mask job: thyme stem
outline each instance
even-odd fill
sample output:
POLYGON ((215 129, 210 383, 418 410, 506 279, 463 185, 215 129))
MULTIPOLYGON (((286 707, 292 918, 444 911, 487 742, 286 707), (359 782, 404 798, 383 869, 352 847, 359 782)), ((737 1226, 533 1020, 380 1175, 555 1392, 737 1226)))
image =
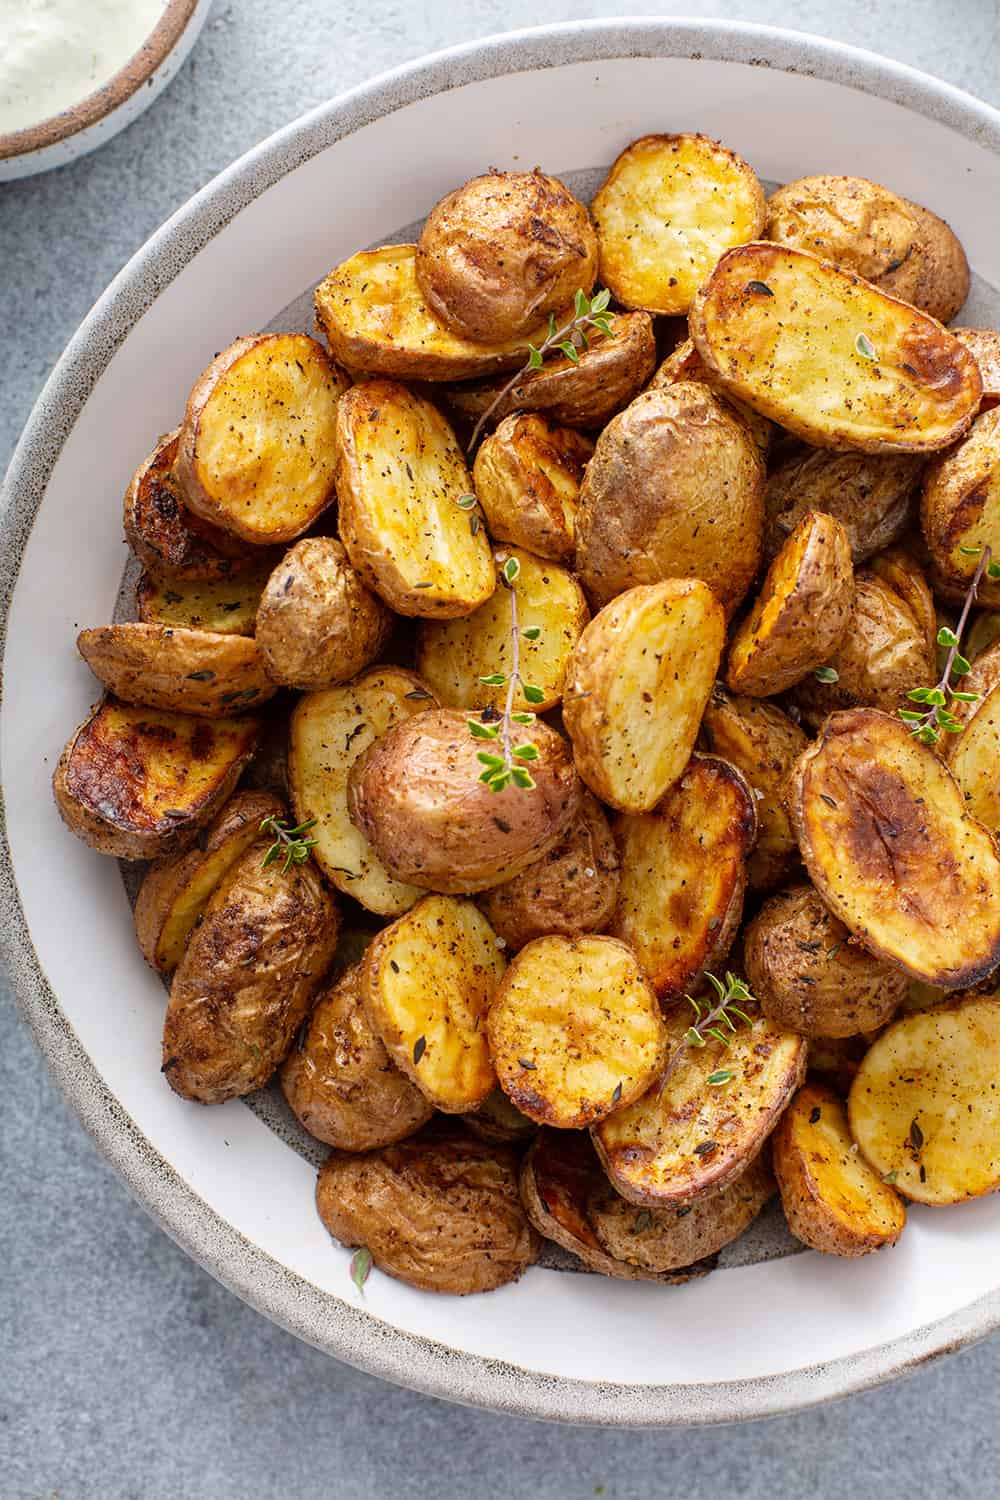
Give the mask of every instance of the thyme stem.
POLYGON ((515 695, 520 685, 520 633, 515 586, 509 585, 510 598, 512 657, 511 670, 507 687, 507 694, 502 723, 501 738, 503 747, 504 769, 510 771, 513 765, 512 717, 515 695))
POLYGON ((907 695, 912 701, 929 704, 924 714, 917 716, 903 709, 902 716, 910 725, 910 734, 928 745, 937 743, 941 726, 955 733, 962 725, 949 713, 950 701, 956 698, 967 701, 967 696, 951 685, 952 674, 959 660, 959 680, 969 671, 969 665, 964 658, 959 659, 961 641, 984 574, 991 568, 992 550, 989 545, 982 547, 977 566, 970 582, 954 632, 941 630, 938 643, 943 645, 946 639, 950 641, 941 676, 935 687, 929 690, 916 689, 907 695))
POLYGON ((700 1015, 700 1008, 697 1002, 686 997, 699 1013, 699 1018, 688 1030, 674 1051, 660 1079, 657 1096, 661 1098, 670 1079, 675 1072, 681 1060, 691 1048, 704 1045, 705 1038, 715 1030, 718 1036, 718 1023, 723 1022, 735 1031, 735 1027, 730 1012, 745 1021, 750 1020, 732 1003, 737 1000, 752 1001, 748 988, 731 973, 727 973, 725 987, 711 973, 705 976, 717 991, 717 1001, 704 1016, 700 1015))

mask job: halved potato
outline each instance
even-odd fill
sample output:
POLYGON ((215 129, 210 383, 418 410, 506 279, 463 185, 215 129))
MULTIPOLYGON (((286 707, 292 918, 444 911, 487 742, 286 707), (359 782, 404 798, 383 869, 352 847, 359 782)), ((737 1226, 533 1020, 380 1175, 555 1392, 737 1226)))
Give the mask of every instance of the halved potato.
POLYGON ((253 636, 261 595, 272 570, 267 566, 222 579, 207 581, 190 581, 178 578, 163 579, 144 572, 136 584, 136 601, 138 618, 142 623, 207 631, 214 634, 253 636))
POLYGON ((268 700, 278 689, 268 675, 257 641, 244 636, 219 634, 203 630, 132 622, 81 631, 77 639, 78 650, 99 680, 121 701, 142 706, 209 717, 236 715, 268 700))
POLYGON ((896 1243, 906 1223, 906 1209, 897 1191, 861 1157, 853 1141, 844 1104, 831 1089, 811 1081, 800 1090, 780 1121, 773 1139, 773 1162, 784 1211, 791 1232, 811 1249, 845 1257, 857 1257, 896 1243))
POLYGON ((951 1204, 994 1191, 1000 1184, 1000 1091, 997 1087, 996 1059, 1000 1048, 1000 996, 965 999, 906 1015, 883 1032, 867 1054, 852 1085, 848 1105, 851 1132, 866 1160, 907 1198, 929 1204, 951 1204))
POLYGON ((611 937, 584 935, 574 939, 551 935, 531 941, 512 961, 497 990, 488 1017, 489 1043, 500 1084, 517 1107, 532 1120, 562 1128, 582 1128, 625 1106, 644 1092, 662 1064, 666 1038, 655 996, 629 947, 611 937))
POLYGON ((854 592, 854 578, 849 539, 842 523, 823 513, 809 512, 803 517, 770 566, 757 601, 732 636, 726 674, 727 685, 735 692, 753 696, 771 696, 790 689, 810 671, 827 663, 841 644, 850 619, 854 592))
POLYGON ((287 810, 280 798, 268 792, 251 790, 235 793, 196 845, 185 853, 162 859, 150 866, 139 890, 134 910, 134 920, 139 946, 148 964, 162 972, 171 972, 180 963, 190 934, 222 879, 236 860, 261 837, 261 822, 268 817, 287 819, 287 810))
POLYGON ((58 810, 72 832, 97 851, 128 860, 150 859, 179 852, 188 847, 229 796, 255 751, 260 731, 259 719, 241 718, 215 722, 126 705, 108 696, 97 705, 69 739, 54 773, 53 788, 58 810))
POLYGON ((365 580, 398 614, 448 619, 470 614, 492 595, 496 579, 486 532, 470 525, 471 516, 457 502, 473 491, 468 469, 449 424, 430 402, 392 381, 373 380, 354 387, 339 403, 336 425, 336 476, 341 536, 351 562, 365 580))
POLYGON ((653 811, 620 816, 615 827, 622 870, 618 901, 609 931, 632 947, 658 995, 678 998, 705 969, 713 969, 729 952, 741 920, 746 882, 746 858, 756 839, 757 820, 754 795, 738 770, 723 759, 695 754, 680 778, 653 811))
POLYGON ((575 546, 575 521, 579 491, 585 465, 594 451, 589 439, 570 428, 557 426, 536 412, 518 412, 504 419, 480 445, 473 466, 474 489, 492 538, 526 548, 535 555, 560 561, 572 560, 575 546))
POLYGON ((749 889, 762 891, 778 883, 786 873, 793 854, 797 854, 796 843, 782 800, 785 782, 793 764, 808 743, 805 733, 776 705, 751 698, 729 695, 717 688, 710 699, 702 723, 710 750, 740 771, 754 793, 759 835, 746 863, 749 889))
POLYGON ((578 771, 597 796, 622 812, 644 812, 655 806, 682 773, 690 757, 717 670, 725 635, 724 611, 705 584, 695 579, 675 579, 629 590, 604 608, 583 631, 571 658, 564 691, 563 712, 565 726, 572 739, 578 771))
POLYGON ((698 289, 725 250, 757 238, 764 227, 765 197, 754 171, 741 157, 702 134, 648 135, 631 143, 617 158, 592 204, 600 248, 600 277, 622 305, 668 315, 686 314, 698 289))
POLYGON ((976 704, 970 705, 971 713, 960 736, 949 739, 945 750, 948 763, 962 793, 967 811, 995 835, 1000 834, 1000 687, 996 687, 976 704))
MULTIPOLYGON (((923 533, 935 570, 935 582, 938 592, 947 599, 962 602, 978 564, 982 547, 990 546, 995 557, 1000 557, 1000 409, 994 408, 979 416, 962 442, 927 468, 924 478, 920 514, 923 533)), ((983 577, 977 592, 980 605, 1000 609, 1000 582, 983 577)))
POLYGON ((287 542, 302 534, 335 498, 333 472, 336 407, 349 382, 317 342, 303 333, 259 334, 241 338, 220 353, 198 379, 189 398, 179 440, 176 472, 187 506, 203 518, 249 542, 259 544, 287 542))
POLYGON ((692 381, 708 385, 737 413, 749 430, 762 455, 767 456, 774 430, 772 423, 745 403, 734 399, 726 393, 705 366, 692 341, 688 338, 683 340, 658 367, 649 384, 649 389, 668 387, 679 382, 692 381))
POLYGON ((916 741, 902 722, 876 710, 862 708, 832 715, 792 772, 785 797, 806 868, 823 901, 870 951, 896 964, 914 978, 948 989, 967 988, 987 976, 1000 962, 1000 856, 991 834, 968 813, 957 782, 934 751, 916 741))
POLYGON ((670 1056, 685 1046, 664 1087, 657 1081, 636 1103, 594 1126, 592 1136, 613 1187, 630 1202, 654 1208, 682 1207, 735 1181, 755 1159, 805 1074, 806 1039, 775 1027, 754 1008, 749 1009, 750 1025, 739 1021, 727 1047, 710 1037, 702 1048, 686 1047, 683 1039, 695 1016, 685 1001, 666 1016, 670 1056), (722 1073, 731 1075, 722 1082, 708 1083, 722 1073))
POLYGON ((378 934, 366 951, 360 976, 364 1005, 392 1060, 436 1108, 448 1113, 462 1113, 480 1106, 497 1083, 486 1034, 486 1016, 506 967, 494 933, 486 919, 470 901, 430 895, 378 934))
POLYGON ((695 298, 690 317, 691 336, 704 362, 733 394, 816 447, 882 452, 932 452, 949 446, 965 431, 978 409, 982 393, 980 372, 970 352, 929 316, 882 293, 868 283, 810 255, 773 244, 758 243, 727 251, 695 298))
POLYGON ((957 327, 949 330, 973 355, 979 367, 983 384, 983 397, 981 410, 990 409, 1000 401, 1000 330, 957 327))
POLYGON ((769 471, 764 498, 765 517, 764 558, 770 563, 807 512, 822 512, 840 521, 847 535, 855 565, 897 540, 908 525, 924 462, 920 457, 908 454, 835 453, 825 449, 801 448, 769 471))
POLYGON ((514 546, 498 547, 494 557, 500 569, 513 556, 520 570, 513 586, 500 588, 474 613, 460 620, 427 621, 420 627, 415 666, 445 706, 467 708, 503 708, 507 698, 507 683, 489 686, 481 679, 513 670, 513 649, 511 588, 515 596, 518 627, 519 672, 522 680, 542 691, 542 700, 527 701, 519 685, 514 695, 514 710, 544 712, 560 703, 569 658, 590 615, 583 592, 572 572, 514 546), (526 631, 541 631, 536 639, 529 638, 526 631))
POLYGON ((406 719, 437 704, 433 694, 417 675, 400 667, 388 666, 369 670, 352 683, 301 697, 291 717, 288 769, 289 788, 297 823, 316 820, 310 836, 316 839, 313 856, 329 881, 369 910, 385 917, 399 916, 424 894, 418 887, 394 880, 348 814, 347 787, 351 766, 374 741, 406 719))

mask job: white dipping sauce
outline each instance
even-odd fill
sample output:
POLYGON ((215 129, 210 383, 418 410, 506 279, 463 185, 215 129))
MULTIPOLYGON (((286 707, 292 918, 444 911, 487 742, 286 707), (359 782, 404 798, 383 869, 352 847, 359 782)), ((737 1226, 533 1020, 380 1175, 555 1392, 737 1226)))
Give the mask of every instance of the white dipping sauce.
POLYGON ((162 16, 166 0, 0 0, 0 133, 32 127, 73 106, 108 82, 144 44, 162 16))

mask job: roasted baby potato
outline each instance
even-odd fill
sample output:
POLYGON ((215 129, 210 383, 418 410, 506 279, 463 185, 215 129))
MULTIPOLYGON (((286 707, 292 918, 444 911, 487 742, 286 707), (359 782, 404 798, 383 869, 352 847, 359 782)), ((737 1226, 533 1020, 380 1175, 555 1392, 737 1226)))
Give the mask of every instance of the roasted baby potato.
POLYGON ((186 504, 201 517, 253 544, 288 543, 303 533, 335 498, 333 472, 335 419, 338 400, 349 383, 315 339, 301 333, 258 334, 240 339, 223 351, 199 377, 189 398, 177 448, 176 473, 186 504))
POLYGON ((536 938, 551 934, 573 937, 603 929, 613 916, 619 888, 620 865, 614 839, 600 803, 588 792, 583 795, 578 813, 559 842, 542 858, 509 881, 485 892, 478 898, 478 905, 508 948, 516 951, 536 938))
POLYGON ((764 558, 770 563, 807 512, 822 512, 838 520, 847 533, 853 561, 857 564, 896 541, 910 521, 911 501, 918 487, 923 461, 910 454, 834 453, 824 449, 802 448, 769 471, 764 500, 765 517, 764 558))
POLYGON ((725 633, 723 610, 705 583, 695 579, 675 579, 629 590, 604 608, 584 630, 571 658, 564 691, 563 715, 580 774, 597 796, 621 812, 645 812, 656 805, 682 773, 692 751, 719 662, 725 633))
POLYGON ((244 718, 216 722, 130 706, 108 697, 100 702, 71 736, 54 773, 53 790, 60 813, 72 833, 99 852, 129 860, 150 859, 177 853, 187 848, 225 802, 254 753, 260 732, 259 720, 244 718))
POLYGON ((472 736, 465 711, 436 709, 399 724, 373 743, 354 764, 349 774, 348 805, 352 821, 395 879, 447 894, 471 893, 504 883, 546 855, 560 840, 579 810, 582 787, 565 740, 540 720, 518 730, 518 737, 538 750, 529 772, 534 785, 529 788, 510 783, 497 793, 482 781, 483 768, 478 756, 487 742, 495 752, 497 743, 472 736))
POLYGON ((778 883, 787 872, 793 854, 797 854, 797 845, 781 800, 785 782, 793 764, 807 744, 806 734, 776 705, 749 698, 728 695, 718 688, 711 696, 702 723, 710 750, 739 770, 754 793, 759 834, 747 862, 748 886, 753 890, 767 889, 778 883))
POLYGON ((807 870, 824 903, 872 953, 899 966, 914 978, 947 989, 968 988, 988 976, 1000 961, 1000 856, 991 834, 967 812, 959 785, 933 750, 915 740, 903 722, 877 710, 861 708, 831 715, 817 739, 800 757, 787 784, 786 804, 807 870))
POLYGON ((433 1106, 407 1077, 394 1066, 362 1003, 361 964, 354 964, 321 994, 280 1072, 281 1087, 288 1104, 303 1127, 318 1140, 344 1151, 374 1151, 413 1134, 433 1116, 433 1106))
POLYGON ((433 1128, 416 1137, 363 1155, 332 1154, 319 1173, 316 1194, 318 1213, 330 1233, 347 1246, 364 1246, 378 1270, 423 1290, 458 1295, 489 1291, 517 1280, 538 1258, 540 1241, 524 1213, 518 1190, 517 1157, 509 1147, 487 1144, 465 1132, 446 1133, 433 1128))
POLYGON ((160 578, 145 572, 136 584, 136 603, 138 618, 142 623, 173 628, 186 628, 218 634, 253 635, 261 596, 271 570, 267 567, 212 581, 192 581, 160 578))
POLYGON ((261 822, 270 817, 287 818, 287 810, 279 797, 267 792, 253 790, 236 792, 194 846, 185 852, 153 862, 141 884, 133 913, 139 946, 149 965, 162 972, 171 972, 178 966, 190 935, 215 890, 237 858, 261 838, 261 822))
POLYGON ((848 1109, 851 1132, 862 1154, 877 1172, 891 1179, 906 1198, 929 1204, 951 1204, 994 1191, 1000 1184, 1000 1100, 996 1084, 996 1059, 1000 1038, 1000 1000, 995 996, 963 999, 901 1017, 876 1040, 863 1061, 850 1091, 848 1109))
POLYGON ((773 1163, 786 1219, 794 1236, 816 1251, 854 1258, 896 1243, 906 1223, 906 1209, 897 1191, 856 1152, 844 1105, 831 1089, 811 1081, 800 1090, 780 1121, 773 1139, 773 1163))
POLYGON ((885 278, 883 290, 918 307, 945 324, 951 322, 962 309, 970 291, 970 268, 962 245, 948 224, 928 209, 911 202, 909 207, 916 219, 921 253, 913 270, 908 263, 885 278))
POLYGON ((767 456, 774 429, 770 421, 739 400, 735 400, 726 393, 705 366, 691 340, 685 338, 658 367, 649 385, 650 389, 668 387, 678 383, 692 381, 707 385, 737 414, 748 428, 762 455, 767 456))
POLYGON ((729 615, 740 604, 757 571, 761 553, 764 471, 759 452, 742 421, 705 384, 682 382, 642 393, 602 431, 581 485, 577 527, 577 568, 585 588, 599 606, 636 584, 652 584, 667 578, 699 578, 710 587, 729 615))
POLYGON ((540 1123, 565 1129, 583 1128, 624 1107, 644 1093, 663 1064, 666 1035, 655 996, 629 947, 613 938, 585 934, 576 938, 549 935, 530 942, 512 961, 500 983, 488 1015, 489 1046, 501 1087, 521 1112, 540 1123))
POLYGON ((738 155, 702 134, 648 135, 631 143, 616 160, 592 204, 600 248, 600 276, 621 305, 669 315, 686 314, 697 291, 725 249, 759 238, 765 219, 765 196, 753 169, 738 155))
POLYGON ((392 630, 392 615, 380 599, 367 588, 353 568, 341 543, 332 537, 303 538, 291 548, 271 575, 262 596, 257 620, 256 639, 272 681, 303 690, 318 690, 354 678, 380 653, 392 630))
POLYGON ((594 449, 589 439, 570 428, 558 427, 537 413, 519 412, 505 418, 479 447, 473 467, 474 488, 492 538, 523 547, 538 556, 559 561, 572 561, 575 548, 575 522, 579 489, 585 466, 594 449))
POLYGON ((982 611, 975 617, 966 637, 962 652, 972 664, 1000 639, 1000 613, 993 611, 982 611))
MULTIPOLYGON (((514 546, 498 547, 494 557, 501 569, 510 558, 516 559, 519 573, 511 587, 516 597, 518 629, 519 670, 523 680, 539 690, 544 696, 527 700, 519 687, 515 690, 514 710, 544 712, 560 703, 569 658, 590 615, 582 589, 571 572, 514 546), (533 630, 541 631, 536 640, 524 633, 533 630)), ((445 706, 468 708, 502 708, 507 699, 507 683, 485 684, 483 678, 505 675, 513 668, 512 608, 508 587, 500 588, 471 615, 459 620, 423 622, 417 643, 416 668, 445 706)))
MULTIPOLYGON (((596 1125, 592 1132, 596 1148, 613 1186, 629 1201, 649 1208, 679 1208, 720 1190, 736 1180, 755 1159, 803 1077, 806 1064, 806 1039, 774 1027, 767 1019, 751 1009, 749 1025, 739 1021, 727 1048, 710 1038, 703 1048, 686 1048, 662 1089, 658 1081, 634 1104, 596 1125), (733 1075, 721 1085, 708 1085, 705 1080, 721 1072, 733 1075)), ((682 1043, 693 1017, 686 1001, 665 1017, 671 1057, 682 1043)))
POLYGON ((1000 834, 1000 687, 995 687, 976 703, 969 706, 969 714, 962 732, 957 738, 949 738, 945 748, 946 759, 962 793, 967 811, 995 835, 1000 834))
POLYGON ((432 314, 457 336, 489 344, 529 334, 549 314, 559 314, 572 305, 577 292, 589 293, 597 274, 598 242, 587 211, 562 182, 535 169, 530 172, 492 171, 470 180, 439 201, 427 216, 416 251, 416 281, 432 314))
POLYGON ((353 764, 374 741, 410 717, 436 705, 434 696, 415 674, 394 665, 372 669, 351 683, 301 697, 291 716, 288 770, 289 787, 297 823, 316 820, 310 835, 315 839, 314 858, 330 882, 372 912, 388 917, 397 916, 413 905, 423 893, 418 887, 395 880, 351 820, 348 811, 347 780, 353 764))
MULTIPOLYGON (((924 477, 920 511, 923 534, 935 568, 935 584, 944 598, 961 603, 978 564, 982 547, 991 546, 994 556, 1000 556, 1000 410, 993 408, 977 418, 967 436, 957 446, 928 467, 924 477)), ((1000 609, 1000 583, 984 577, 978 589, 979 604, 1000 609)))
POLYGON ((128 622, 81 631, 77 639, 78 650, 99 680, 121 701, 151 708, 208 717, 236 715, 267 701, 278 689, 269 677, 257 641, 243 636, 133 622, 128 622))
POLYGON ((498 1085, 476 1110, 463 1114, 462 1122, 477 1138, 491 1143, 523 1146, 532 1141, 537 1133, 537 1125, 517 1110, 498 1085))
POLYGON ((755 603, 732 637, 726 672, 727 686, 734 692, 757 697, 772 696, 787 690, 816 668, 825 665, 840 646, 851 617, 854 591, 854 578, 849 539, 843 525, 831 516, 811 511, 804 516, 773 561, 755 603))
POLYGON ((469 515, 455 502, 471 492, 471 478, 450 426, 431 403, 392 381, 373 380, 354 387, 339 403, 336 424, 336 476, 341 536, 351 562, 366 583, 399 614, 449 619, 472 613, 492 595, 496 578, 486 532, 471 530, 469 515))
POLYGON ((283 867, 282 862, 263 863, 272 840, 265 834, 233 863, 217 887, 190 938, 173 978, 163 1030, 162 1070, 176 1094, 207 1105, 246 1095, 264 1085, 283 1061, 310 1006, 336 948, 338 923, 335 904, 312 861, 283 867))
POLYGON ((907 978, 898 968, 851 941, 848 929, 826 908, 813 887, 803 883, 771 896, 747 927, 743 937, 743 954, 749 985, 768 1018, 777 1026, 811 1037, 845 1037, 877 1029, 889 1021, 906 996, 907 978))
POLYGON ((632 947, 658 995, 673 998, 682 996, 704 970, 713 968, 728 954, 741 921, 746 880, 746 859, 758 833, 754 795, 739 771, 724 760, 696 754, 662 801, 650 812, 621 815, 615 826, 622 871, 618 900, 610 931, 632 947))
POLYGON ((881 552, 869 561, 869 571, 885 581, 904 602, 924 634, 929 652, 936 660, 938 631, 939 627, 934 597, 920 566, 911 552, 901 545, 881 552))
POLYGON ((929 316, 882 293, 868 283, 800 251, 759 242, 726 252, 696 297, 690 316, 690 334, 705 364, 730 392, 815 447, 882 452, 928 453, 945 448, 961 436, 977 412, 983 391, 979 371, 970 352, 929 316))
POLYGON ((430 895, 378 934, 365 952, 360 981, 364 1005, 392 1060, 434 1106, 447 1113, 461 1113, 481 1106, 497 1083, 486 1035, 486 1016, 506 966, 490 924, 470 901, 430 895))
POLYGON ((949 330, 973 355, 980 370, 983 386, 982 410, 990 409, 1000 401, 1000 331, 989 329, 967 328, 958 327, 949 330))

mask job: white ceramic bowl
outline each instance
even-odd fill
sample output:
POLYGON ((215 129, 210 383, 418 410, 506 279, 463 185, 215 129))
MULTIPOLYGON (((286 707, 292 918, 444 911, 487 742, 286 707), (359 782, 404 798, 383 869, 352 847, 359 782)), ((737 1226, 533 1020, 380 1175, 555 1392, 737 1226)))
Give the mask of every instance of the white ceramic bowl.
POLYGON ((308 325, 306 293, 335 261, 418 220, 442 193, 489 164, 534 165, 584 178, 645 131, 697 128, 732 144, 771 182, 822 171, 868 174, 929 205, 956 225, 979 277, 969 319, 1000 314, 1000 243, 994 220, 1000 193, 1000 115, 916 72, 832 43, 742 24, 641 21, 572 24, 488 40, 407 66, 356 90, 286 129, 217 178, 166 225, 120 274, 74 338, 38 403, 13 461, 0 559, 4 593, 6 698, 0 757, 6 806, 1 947, 26 1015, 67 1097, 140 1200, 193 1256, 248 1301, 306 1339, 363 1368, 427 1392, 518 1413, 573 1421, 660 1424, 732 1420, 792 1409, 870 1385, 983 1334, 1000 1323, 1000 1196, 943 1212, 918 1208, 898 1249, 854 1263, 800 1253, 765 1235, 747 1243, 762 1259, 673 1290, 535 1268, 517 1285, 478 1299, 434 1298, 375 1273, 362 1300, 348 1277, 349 1254, 330 1240, 312 1209, 314 1168, 269 1122, 269 1104, 203 1109, 180 1101, 158 1076, 163 989, 137 953, 120 870, 69 836, 52 805, 48 781, 62 744, 95 695, 94 682, 72 648, 76 628, 111 617, 122 569, 120 494, 152 439, 177 421, 188 388, 208 358, 237 335, 272 323, 308 325))

